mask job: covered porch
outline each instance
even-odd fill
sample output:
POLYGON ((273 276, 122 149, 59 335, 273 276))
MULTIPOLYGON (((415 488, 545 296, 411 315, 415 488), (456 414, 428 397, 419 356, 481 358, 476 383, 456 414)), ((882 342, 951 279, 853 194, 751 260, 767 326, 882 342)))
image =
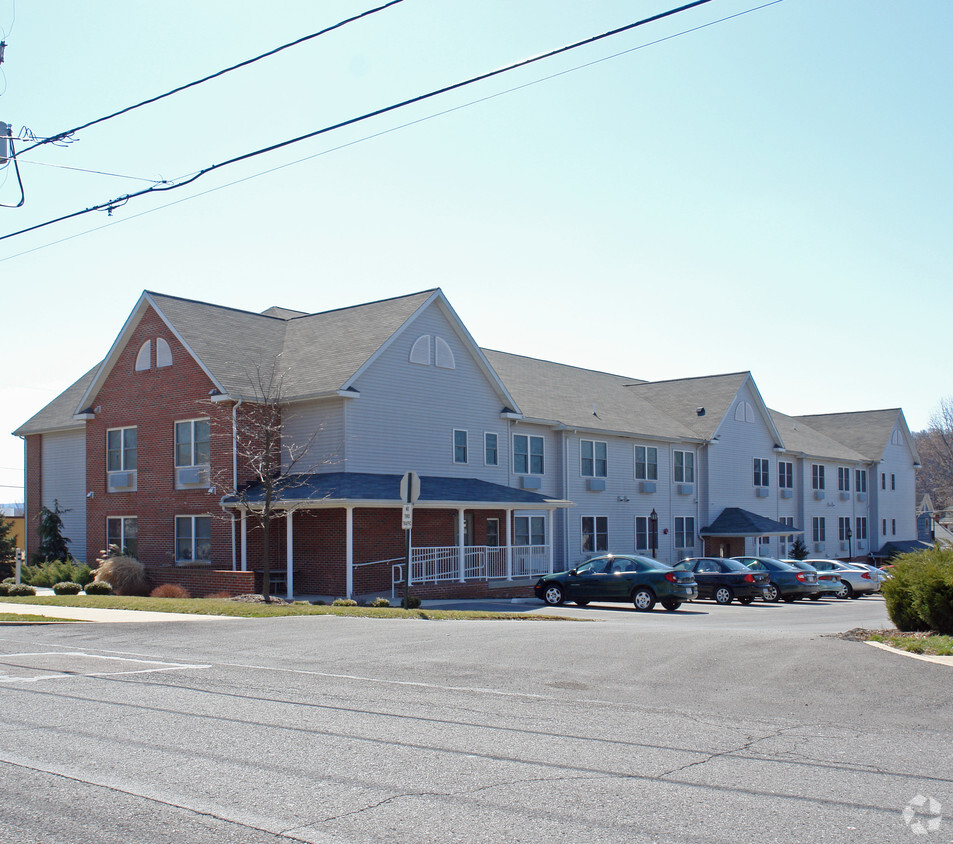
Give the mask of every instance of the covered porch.
POLYGON ((740 508, 724 508, 712 524, 701 529, 699 533, 704 541, 704 555, 716 557, 743 556, 750 553, 746 546, 746 541, 750 538, 769 536, 783 537, 798 534, 804 534, 802 530, 740 508))
MULTIPOLYGON (((283 552, 281 561, 270 566, 274 594, 317 593, 350 596, 401 592, 407 571, 407 534, 401 523, 403 503, 399 495, 400 475, 358 473, 331 473, 301 476, 283 487, 272 502, 272 531, 283 552), (318 582, 333 584, 334 589, 315 589, 318 582)), ((423 476, 410 532, 410 584, 415 585, 506 583, 553 571, 554 554, 554 510, 572 505, 534 492, 472 479, 423 476)), ((259 567, 250 551, 250 521, 257 524, 263 505, 262 490, 253 487, 223 500, 224 507, 239 515, 237 534, 233 543, 233 569, 244 571, 259 567)))

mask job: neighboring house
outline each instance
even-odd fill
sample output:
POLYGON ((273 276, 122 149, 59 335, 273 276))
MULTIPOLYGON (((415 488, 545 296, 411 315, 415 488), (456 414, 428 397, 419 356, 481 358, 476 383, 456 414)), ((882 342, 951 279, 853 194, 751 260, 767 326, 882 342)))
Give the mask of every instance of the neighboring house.
POLYGON ((12 525, 8 537, 14 541, 14 547, 23 549, 26 538, 24 508, 22 504, 14 504, 0 506, 0 518, 12 525))
POLYGON ((916 518, 917 524, 917 539, 921 542, 948 548, 953 546, 953 533, 941 521, 940 514, 936 509, 929 494, 924 494, 917 506, 916 518))
POLYGON ((152 568, 260 569, 261 533, 247 513, 264 495, 236 456, 233 439, 276 364, 279 368, 284 445, 307 448, 294 469, 297 483, 276 504, 288 515, 274 521, 271 566, 287 575, 289 593, 332 595, 391 591, 405 550, 398 486, 403 472, 414 471, 423 478, 413 524, 413 579, 432 594, 476 594, 546 570, 566 568, 601 550, 648 553, 670 562, 694 554, 785 553, 801 532, 812 553, 844 558, 876 555, 887 540, 915 539, 913 484, 917 456, 901 410, 791 418, 767 409, 749 372, 652 383, 479 348, 440 289, 313 315, 275 307, 257 314, 145 291, 103 361, 15 432, 27 441, 27 516, 58 499, 74 556, 92 561, 108 543, 126 547, 152 568))

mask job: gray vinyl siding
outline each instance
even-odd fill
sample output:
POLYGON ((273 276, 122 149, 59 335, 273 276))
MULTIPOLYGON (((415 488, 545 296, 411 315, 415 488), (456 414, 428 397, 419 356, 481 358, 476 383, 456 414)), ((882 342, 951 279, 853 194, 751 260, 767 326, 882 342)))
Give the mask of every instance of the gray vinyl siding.
POLYGON ((52 510, 57 503, 62 512, 63 534, 70 540, 69 549, 75 560, 87 561, 86 534, 86 465, 85 428, 73 431, 42 434, 42 504, 52 510))
POLYGON ((348 471, 398 473, 412 470, 424 475, 477 478, 506 485, 510 466, 508 423, 500 417, 504 401, 472 356, 472 347, 460 339, 437 306, 431 306, 405 327, 354 383, 361 397, 349 401, 347 408, 346 445, 348 471), (429 366, 410 362, 410 354, 416 340, 425 335, 442 338, 453 353, 455 369, 436 367, 433 354, 429 366), (453 462, 453 432, 456 428, 468 431, 468 460, 465 465, 453 462), (498 434, 499 465, 484 466, 483 439, 485 431, 498 434))
POLYGON ((297 473, 333 472, 346 470, 347 466, 346 442, 345 435, 346 403, 352 399, 336 398, 291 404, 283 410, 283 462, 287 471, 290 453, 301 453, 293 469, 297 473))

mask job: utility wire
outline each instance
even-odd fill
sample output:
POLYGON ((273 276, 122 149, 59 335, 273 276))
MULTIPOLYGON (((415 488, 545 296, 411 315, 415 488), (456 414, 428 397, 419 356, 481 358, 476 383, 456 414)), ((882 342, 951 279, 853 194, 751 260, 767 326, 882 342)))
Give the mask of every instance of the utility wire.
POLYGON ((389 105, 314 131, 213 164, 176 183, 162 186, 154 186, 107 201, 0 237, 0 241, 8 239, 99 210, 107 209, 110 213, 130 200, 147 194, 170 191, 189 185, 210 172, 370 119, 432 98, 569 51, 579 48, 711 2, 711 0, 696 0, 690 3, 623 26, 505 66, 429 92, 389 105))
POLYGON ((62 140, 77 132, 127 113, 222 76, 233 71, 247 66, 285 50, 323 35, 398 4, 405 0, 391 0, 382 5, 365 11, 336 23, 321 30, 294 40, 255 57, 244 61, 197 80, 180 86, 167 92, 145 100, 136 104, 41 140, 32 146, 25 149, 23 153, 45 144, 62 140))
POLYGON ((134 176, 124 174, 120 174, 104 171, 38 161, 24 160, 18 158, 17 161, 21 163, 67 170, 84 173, 148 182, 152 184, 166 184, 169 180, 134 176))

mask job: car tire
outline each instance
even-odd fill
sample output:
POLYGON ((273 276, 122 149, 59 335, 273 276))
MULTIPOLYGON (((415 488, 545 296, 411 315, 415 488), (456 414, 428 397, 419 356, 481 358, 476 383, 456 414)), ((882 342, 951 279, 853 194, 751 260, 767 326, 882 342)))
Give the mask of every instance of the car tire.
POLYGON ((840 599, 848 599, 852 597, 854 593, 852 586, 847 581, 841 580, 841 587, 836 594, 836 597, 840 599))
POLYGON ((809 597, 811 601, 815 601, 819 600, 821 596, 820 593, 816 593, 809 596, 809 597))
POLYGON ((660 602, 664 609, 668 611, 675 611, 681 606, 682 602, 671 599, 664 599, 660 602))
POLYGON ((755 599, 752 597, 743 597, 738 599, 740 604, 747 606, 753 603, 755 599))
POLYGON ((653 591, 647 587, 641 587, 633 590, 631 597, 632 602, 636 610, 645 612, 650 611, 654 608, 656 601, 656 597, 653 591))
POLYGON ((763 600, 767 602, 777 602, 780 598, 780 592, 777 586, 772 582, 770 582, 765 588, 765 594, 763 600))
POLYGON ((577 606, 584 607, 588 605, 590 603, 589 600, 577 599, 575 599, 574 602, 577 606))
POLYGON ((555 584, 547 584, 543 592, 543 599, 545 603, 551 606, 558 606, 564 603, 565 596, 563 588, 559 585, 555 584))
POLYGON ((782 600, 787 603, 793 603, 798 599, 798 595, 792 595, 783 595, 782 600))
POLYGON ((716 587, 713 593, 713 597, 716 603, 723 605, 727 605, 731 603, 734 597, 733 591, 727 586, 716 587))

